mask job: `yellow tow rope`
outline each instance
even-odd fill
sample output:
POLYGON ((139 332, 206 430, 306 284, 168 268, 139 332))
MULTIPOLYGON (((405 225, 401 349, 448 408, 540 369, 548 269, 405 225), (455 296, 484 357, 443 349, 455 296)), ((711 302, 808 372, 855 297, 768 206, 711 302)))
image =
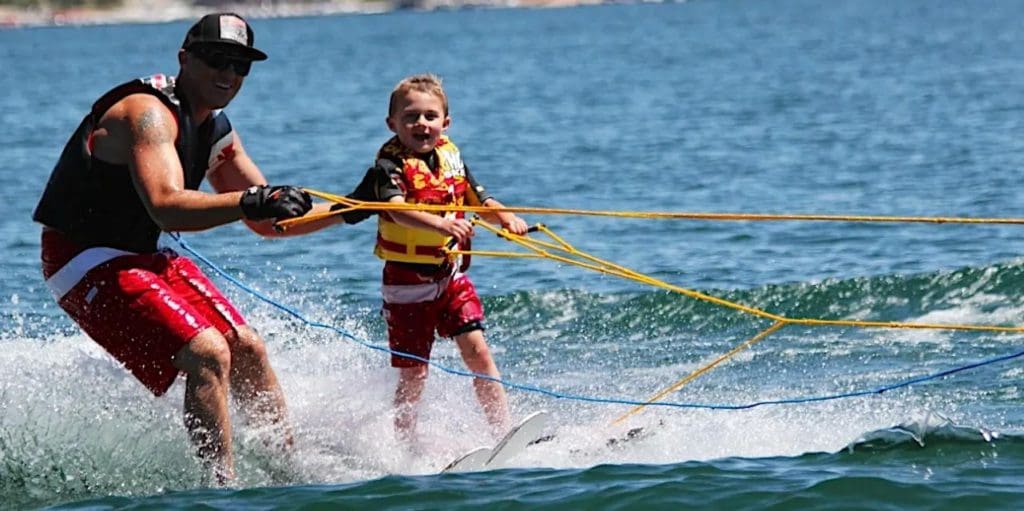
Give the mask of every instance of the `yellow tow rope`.
POLYGON ((277 225, 285 229, 290 226, 331 217, 345 212, 358 210, 381 211, 407 210, 444 212, 449 211, 458 211, 479 213, 504 211, 518 213, 611 217, 622 218, 711 220, 720 221, 813 221, 848 222, 959 224, 997 224, 1024 225, 1024 218, 974 217, 885 216, 869 215, 778 214, 690 212, 664 212, 618 211, 529 207, 515 207, 491 208, 479 206, 459 206, 372 202, 361 201, 310 189, 304 189, 312 196, 346 206, 335 211, 318 215, 311 215, 280 221, 277 225))
MULTIPOLYGON (((1024 333, 1024 326, 996 326, 961 324, 917 323, 799 318, 790 318, 668 283, 580 251, 556 235, 542 223, 530 229, 541 232, 554 241, 548 241, 514 234, 475 217, 472 222, 525 249, 531 253, 448 249, 449 255, 460 255, 523 258, 543 258, 639 282, 772 321, 771 325, 716 359, 695 370, 613 421, 617 424, 671 393, 787 325, 826 326, 841 326, 863 328, 919 329, 1012 333, 1024 333)), ((504 211, 523 213, 602 216, 609 217, 760 221, 783 220, 865 222, 894 222, 982 224, 1024 224, 1024 219, 1010 218, 915 217, 893 216, 801 215, 639 212, 626 212, 520 207, 491 208, 468 206, 441 206, 418 204, 366 202, 308 189, 310 195, 346 206, 335 211, 318 215, 308 215, 278 222, 277 226, 283 230, 291 226, 323 219, 349 211, 361 210, 384 211, 414 210, 421 211, 461 211, 478 213, 504 211)))

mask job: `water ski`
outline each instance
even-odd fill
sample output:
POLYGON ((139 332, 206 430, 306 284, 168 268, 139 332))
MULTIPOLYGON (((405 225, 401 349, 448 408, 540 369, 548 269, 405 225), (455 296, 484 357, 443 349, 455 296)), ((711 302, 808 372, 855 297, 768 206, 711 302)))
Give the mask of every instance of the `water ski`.
POLYGON ((530 444, 542 437, 542 433, 550 417, 546 411, 538 411, 526 417, 510 429, 506 435, 497 442, 494 447, 478 447, 461 456, 443 468, 441 472, 468 472, 499 468, 510 459, 521 452, 530 444))
POLYGON ((483 470, 493 451, 491 447, 479 447, 470 451, 456 459, 443 468, 441 472, 470 472, 483 470))
MULTIPOLYGON (((617 437, 611 437, 606 440, 604 446, 613 449, 624 448, 628 442, 635 440, 645 439, 653 433, 643 427, 636 427, 629 430, 625 433, 617 437)), ((529 442, 528 447, 538 444, 555 440, 555 434, 547 434, 529 442)), ((571 449, 570 452, 575 453, 581 452, 579 449, 571 449)))

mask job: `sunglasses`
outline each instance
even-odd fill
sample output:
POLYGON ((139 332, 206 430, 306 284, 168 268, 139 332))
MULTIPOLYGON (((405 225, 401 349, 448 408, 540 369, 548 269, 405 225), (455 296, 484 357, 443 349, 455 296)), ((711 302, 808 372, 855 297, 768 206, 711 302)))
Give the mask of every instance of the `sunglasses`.
POLYGON ((252 60, 242 58, 236 55, 232 55, 219 51, 204 50, 196 48, 190 51, 195 55, 209 67, 218 71, 223 71, 232 68, 236 74, 243 77, 247 76, 251 70, 252 60))

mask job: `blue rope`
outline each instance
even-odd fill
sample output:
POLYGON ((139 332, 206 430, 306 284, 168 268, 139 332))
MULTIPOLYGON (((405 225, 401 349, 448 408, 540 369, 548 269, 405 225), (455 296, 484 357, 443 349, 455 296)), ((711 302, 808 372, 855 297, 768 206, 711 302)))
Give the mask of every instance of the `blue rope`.
POLYGON ((418 361, 429 365, 441 371, 457 376, 479 378, 496 382, 508 388, 545 395, 553 398, 604 404, 617 404, 635 406, 655 406, 677 408, 721 410, 743 410, 769 405, 800 404, 820 402, 879 394, 952 375, 964 371, 1010 360, 1024 356, 1024 350, 1014 353, 996 357, 872 389, 798 398, 759 401, 739 405, 671 402, 652 402, 624 399, 594 397, 560 392, 536 386, 509 381, 485 375, 448 367, 425 358, 376 345, 358 338, 348 331, 342 328, 308 319, 299 312, 250 287, 229 274, 190 246, 178 233, 170 233, 171 237, 185 250, 231 283, 268 304, 290 315, 311 327, 330 330, 364 347, 389 354, 418 361))

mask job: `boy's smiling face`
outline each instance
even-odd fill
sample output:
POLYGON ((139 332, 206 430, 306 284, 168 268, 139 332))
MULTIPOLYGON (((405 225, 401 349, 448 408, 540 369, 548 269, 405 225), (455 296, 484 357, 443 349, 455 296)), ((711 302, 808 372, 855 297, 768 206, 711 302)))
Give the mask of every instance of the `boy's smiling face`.
POLYGON ((395 104, 386 121, 389 129, 397 135, 401 143, 408 149, 419 154, 427 153, 433 150, 437 144, 441 136, 450 124, 450 119, 445 113, 442 99, 428 92, 409 90, 395 104))

